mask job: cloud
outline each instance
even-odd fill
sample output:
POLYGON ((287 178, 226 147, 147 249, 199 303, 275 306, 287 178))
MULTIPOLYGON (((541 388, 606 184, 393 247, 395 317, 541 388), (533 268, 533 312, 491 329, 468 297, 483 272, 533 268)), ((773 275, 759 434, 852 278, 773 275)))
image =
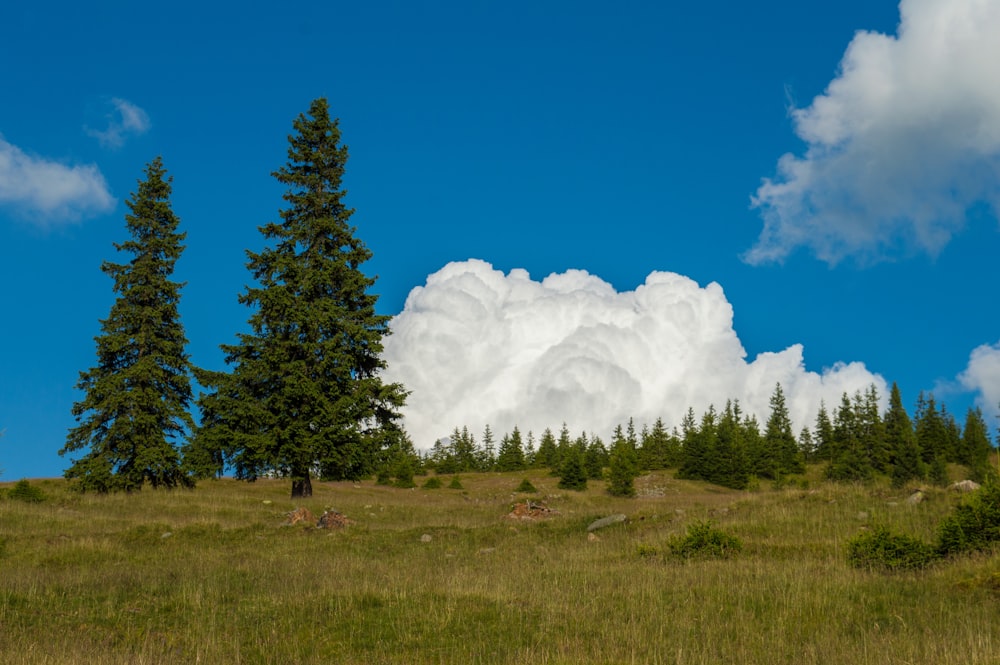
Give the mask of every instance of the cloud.
POLYGON ((986 415, 1000 414, 1000 342, 994 345, 982 345, 973 350, 970 356, 967 368, 957 377, 959 384, 967 390, 978 393, 976 401, 986 415))
POLYGON ((776 179, 765 179, 751 201, 760 211, 765 225, 755 246, 743 256, 752 264, 781 261, 797 247, 806 247, 831 265, 849 256, 866 263, 899 253, 923 252, 935 256, 964 225, 969 208, 986 204, 995 215, 1000 209, 1000 67, 1000 3, 990 0, 901 0, 901 20, 896 36, 862 31, 854 35, 840 64, 838 75, 808 107, 791 110, 796 135, 808 144, 803 156, 783 155, 778 162, 776 179))
POLYGON ((40 225, 61 221, 74 221, 82 217, 111 211, 116 204, 116 199, 111 195, 104 177, 94 164, 70 166, 26 153, 19 148, 5 141, 0 134, 0 207, 7 206, 40 225))
POLYGON ((716 282, 703 287, 683 275, 655 271, 634 291, 617 293, 611 285, 585 271, 571 270, 535 282, 524 269, 505 274, 480 260, 449 263, 410 292, 403 311, 391 321, 392 335, 385 340, 386 379, 401 382, 412 392, 404 411, 405 425, 418 447, 425 447, 464 424, 479 433, 487 423, 498 433, 512 430, 514 425, 539 433, 547 426, 557 430, 564 421, 576 432, 584 430, 606 436, 615 425, 634 417, 639 425, 663 417, 667 427, 677 425, 689 406, 700 415, 711 403, 721 408, 727 398, 738 398, 745 411, 757 414, 762 424, 769 413, 769 399, 777 382, 782 384, 795 427, 812 426, 821 398, 831 409, 838 404, 842 393, 863 390, 873 382, 885 396, 886 382, 859 363, 841 364, 820 374, 804 369, 802 346, 795 345, 776 353, 762 353, 750 363, 733 327, 733 309, 716 282))
POLYGON ((122 98, 114 98, 110 99, 111 110, 105 115, 108 125, 105 130, 96 130, 86 127, 87 134, 98 139, 102 147, 106 148, 115 149, 122 147, 127 137, 142 135, 147 132, 151 126, 148 114, 140 107, 122 98))

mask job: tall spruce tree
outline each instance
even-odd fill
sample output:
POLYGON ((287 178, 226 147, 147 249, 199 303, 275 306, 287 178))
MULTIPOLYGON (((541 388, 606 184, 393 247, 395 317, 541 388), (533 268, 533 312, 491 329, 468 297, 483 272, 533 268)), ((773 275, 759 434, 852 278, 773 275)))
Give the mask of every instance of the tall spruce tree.
POLYGON ((972 479, 978 482, 983 482, 995 478, 996 470, 989 464, 989 458, 992 448, 987 426, 980 409, 969 407, 958 452, 959 456, 959 462, 967 466, 971 474, 972 479))
POLYGON ((251 480, 266 472, 292 477, 292 497, 311 495, 311 475, 334 479, 358 478, 373 472, 382 450, 395 445, 402 433, 395 421, 406 396, 402 385, 383 383, 379 374, 386 365, 381 355, 390 317, 375 313, 376 296, 368 293, 375 280, 360 270, 372 253, 357 237, 349 221, 353 211, 343 203, 342 179, 349 151, 341 143, 338 122, 330 118, 327 100, 319 98, 294 121, 286 165, 272 174, 286 189, 280 223, 270 222, 259 229, 271 245, 260 252, 248 252, 248 267, 258 285, 249 287, 238 300, 252 309, 249 332, 238 335, 239 344, 222 346, 232 371, 208 374, 201 380, 215 390, 199 401, 205 418, 199 435, 200 445, 224 450, 238 477, 251 480))
POLYGON ((774 463, 773 467, 778 474, 796 474, 805 472, 804 457, 798 446, 792 427, 781 384, 777 383, 770 399, 771 412, 766 424, 764 435, 765 448, 774 463))
POLYGON ((65 478, 78 480, 81 489, 100 492, 140 490, 146 483, 155 488, 190 485, 190 479, 181 471, 179 445, 194 426, 189 410, 192 394, 190 379, 194 369, 185 350, 187 341, 178 310, 182 283, 170 280, 186 234, 178 231, 179 222, 170 205, 172 178, 168 177, 159 156, 145 168, 145 178, 127 203, 126 226, 131 239, 114 247, 133 256, 128 263, 104 262, 100 269, 114 280, 114 291, 118 294, 107 319, 101 320, 101 334, 96 338, 98 365, 81 373, 77 388, 85 392, 84 398, 73 406, 72 413, 79 424, 70 430, 60 455, 89 448, 87 452, 65 471, 65 478))
POLYGON ((900 487, 910 480, 923 478, 926 473, 913 425, 902 403, 901 394, 895 381, 891 387, 889 408, 884 419, 885 440, 891 466, 890 470, 893 486, 900 487))

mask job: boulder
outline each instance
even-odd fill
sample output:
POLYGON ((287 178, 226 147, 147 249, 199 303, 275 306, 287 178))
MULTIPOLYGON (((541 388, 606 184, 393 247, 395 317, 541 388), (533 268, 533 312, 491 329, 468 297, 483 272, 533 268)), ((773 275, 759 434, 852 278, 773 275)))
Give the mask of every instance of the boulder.
POLYGON ((952 483, 949 487, 950 490, 965 493, 971 492, 980 489, 981 485, 971 480, 965 480, 952 483))

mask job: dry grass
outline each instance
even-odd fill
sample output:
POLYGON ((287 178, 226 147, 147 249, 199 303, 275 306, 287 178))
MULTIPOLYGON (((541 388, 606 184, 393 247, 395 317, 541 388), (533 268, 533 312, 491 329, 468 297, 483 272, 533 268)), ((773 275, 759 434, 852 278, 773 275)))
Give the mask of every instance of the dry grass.
POLYGON ((40 482, 49 499, 38 505, 0 499, 0 663, 518 663, 664 663, 983 664, 1000 662, 1000 561, 995 555, 958 559, 916 574, 878 575, 850 569, 844 559, 844 542, 874 521, 928 539, 957 497, 932 491, 920 506, 905 505, 906 491, 815 483, 808 489, 733 491, 658 475, 638 479, 638 499, 615 499, 596 482, 584 494, 557 490, 555 478, 534 473, 462 475, 463 490, 404 490, 363 483, 316 483, 314 498, 293 505, 284 481, 202 483, 196 490, 101 497, 69 493, 61 481, 40 482), (704 518, 743 540, 743 554, 732 560, 678 561, 664 555, 667 541, 704 518), (357 522, 341 532, 281 526, 285 515, 300 504, 318 515, 331 506, 357 522), (532 523, 505 518, 513 503, 525 497, 511 492, 525 476, 540 490, 530 497, 560 511, 556 517, 532 523), (586 526, 594 519, 621 511, 629 521, 598 532, 599 540, 588 540, 586 526))

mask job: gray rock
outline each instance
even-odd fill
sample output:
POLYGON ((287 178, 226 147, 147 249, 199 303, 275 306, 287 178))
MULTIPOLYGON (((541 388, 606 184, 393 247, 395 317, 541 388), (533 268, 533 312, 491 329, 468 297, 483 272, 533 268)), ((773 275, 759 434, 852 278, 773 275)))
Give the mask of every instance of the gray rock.
POLYGON ((433 539, 431 535, 427 534, 423 534, 420 538, 420 542, 424 543, 428 543, 432 541, 433 539))
POLYGON ((954 483, 949 486, 949 490, 965 493, 971 492, 980 489, 981 485, 972 480, 968 480, 959 481, 954 483))
POLYGON ((587 531, 590 532, 598 530, 614 524, 625 522, 627 519, 626 515, 622 514, 615 514, 594 521, 587 527, 587 531))
POLYGON ((915 505, 920 503, 924 501, 926 497, 922 490, 915 490, 904 502, 908 505, 915 505))

